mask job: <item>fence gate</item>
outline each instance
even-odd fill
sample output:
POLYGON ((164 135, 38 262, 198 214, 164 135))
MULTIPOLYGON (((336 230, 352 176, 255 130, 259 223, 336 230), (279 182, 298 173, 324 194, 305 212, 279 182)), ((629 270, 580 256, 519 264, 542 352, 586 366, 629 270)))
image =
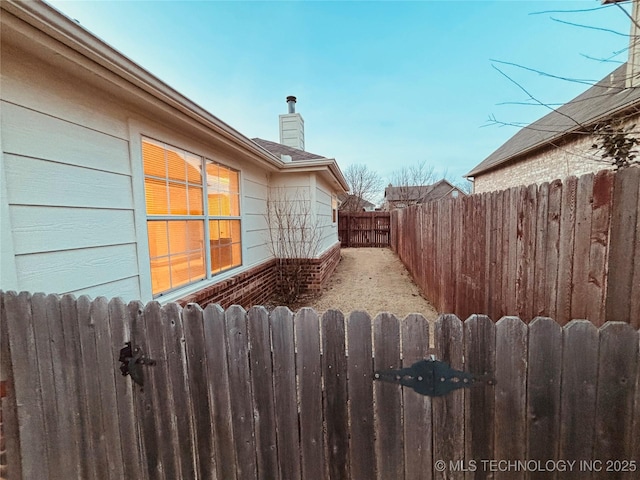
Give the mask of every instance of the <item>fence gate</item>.
POLYGON ((209 307, 148 304, 82 297, 0 292, 3 375, 7 377, 8 390, 2 404, 9 479, 88 480, 129 478, 146 480, 373 479, 553 478, 636 479, 640 460, 640 380, 638 331, 625 323, 611 321, 599 329, 586 320, 575 320, 563 327, 550 318, 539 318, 527 325, 515 317, 506 317, 495 323, 485 316, 475 315, 463 322, 453 315, 443 315, 433 324, 415 313, 401 320, 385 312, 373 318, 355 310, 347 317, 335 309, 318 316, 312 309, 301 309, 295 315, 283 306, 273 310, 209 307), (442 396, 424 396, 411 388, 375 380, 373 371, 407 368, 431 353, 457 370, 484 377, 493 381, 451 391, 442 396))
POLYGON ((391 245, 390 212, 339 212, 338 219, 338 232, 342 247, 386 247, 391 245))

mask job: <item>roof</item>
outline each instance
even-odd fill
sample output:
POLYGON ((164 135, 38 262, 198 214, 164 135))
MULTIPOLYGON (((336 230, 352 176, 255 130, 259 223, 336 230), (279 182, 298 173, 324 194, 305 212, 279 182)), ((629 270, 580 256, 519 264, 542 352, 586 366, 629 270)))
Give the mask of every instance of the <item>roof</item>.
POLYGON ((291 156, 292 161, 297 161, 313 159, 325 159, 326 157, 315 154, 274 142, 258 138, 254 138, 251 140, 267 151, 279 158, 282 155, 287 155, 291 156))
POLYGON ((410 186, 396 187, 390 186, 385 189, 385 196, 386 200, 391 202, 396 201, 420 201, 420 203, 436 200, 445 196, 452 190, 457 188, 445 179, 443 179, 433 184, 421 186, 410 186))
POLYGON ((580 95, 528 126, 523 128, 483 161, 466 174, 467 177, 472 177, 498 167, 510 161, 515 161, 538 148, 549 145, 568 135, 575 134, 587 134, 589 127, 604 119, 616 116, 640 104, 640 88, 625 88, 626 72, 626 64, 624 64, 580 95))
POLYGON ((338 195, 338 199, 340 203, 340 209, 345 210, 349 208, 351 204, 359 204, 363 208, 375 208, 375 204, 372 203, 356 195, 352 194, 345 193, 338 195))

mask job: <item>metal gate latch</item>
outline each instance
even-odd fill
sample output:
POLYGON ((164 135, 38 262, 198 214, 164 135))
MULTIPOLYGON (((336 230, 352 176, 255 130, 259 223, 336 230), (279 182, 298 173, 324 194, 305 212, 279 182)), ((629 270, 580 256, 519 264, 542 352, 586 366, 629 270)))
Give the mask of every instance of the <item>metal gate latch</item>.
POLYGON ((137 346, 132 347, 130 342, 126 342, 124 347, 120 350, 119 361, 121 363, 120 370, 123 376, 130 375, 133 381, 137 384, 142 387, 144 386, 144 375, 141 367, 144 365, 152 366, 156 364, 156 361, 145 356, 142 351, 141 347, 137 346))
POLYGON ((373 376, 375 380, 397 384, 411 388, 419 394, 430 396, 443 396, 457 389, 483 384, 494 385, 496 381, 488 375, 477 375, 452 369, 449 364, 438 360, 432 355, 430 359, 419 360, 410 367, 396 370, 376 371, 373 376))

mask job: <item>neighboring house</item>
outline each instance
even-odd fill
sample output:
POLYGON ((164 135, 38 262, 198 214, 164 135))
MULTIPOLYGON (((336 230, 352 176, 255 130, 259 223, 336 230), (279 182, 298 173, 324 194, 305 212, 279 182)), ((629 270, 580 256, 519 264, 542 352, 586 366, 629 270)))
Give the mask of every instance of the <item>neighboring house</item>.
MULTIPOLYGON (((269 248, 266 215, 269 192, 276 189, 302 190, 310 205, 314 221, 322 226, 322 241, 316 258, 308 258, 310 288, 317 288, 339 261, 339 245, 336 218, 337 196, 349 189, 335 159, 309 157, 293 162, 252 141, 188 99, 91 34, 79 24, 43 2, 23 2, 1 1, 1 104, 0 209, 1 228, 0 289, 82 294, 144 300, 185 301, 252 304, 266 301, 274 289, 276 261, 269 248)), ((292 122, 295 132, 303 125, 297 114, 286 114, 280 130, 286 132, 292 122)))
POLYGON ((385 190, 383 209, 389 211, 398 208, 404 208, 410 205, 420 204, 449 197, 454 198, 467 195, 466 193, 445 179, 443 179, 433 184, 420 186, 401 186, 395 187, 390 184, 385 190))
MULTIPOLYGON (((515 186, 546 182, 573 175, 577 176, 613 167, 610 161, 602 158, 602 150, 592 147, 600 141, 598 135, 594 135, 594 127, 613 123, 624 129, 636 126, 633 132, 638 132, 640 116, 640 78, 640 44, 638 40, 638 0, 633 1, 633 17, 629 61, 615 70, 582 94, 528 126, 523 128, 504 144, 465 175, 474 183, 474 193, 479 193, 509 188, 515 186)), ((611 0, 606 0, 602 3, 616 3, 611 0)))
POLYGON ((348 212, 368 212, 375 211, 376 205, 356 195, 352 194, 340 194, 338 198, 339 211, 348 212))

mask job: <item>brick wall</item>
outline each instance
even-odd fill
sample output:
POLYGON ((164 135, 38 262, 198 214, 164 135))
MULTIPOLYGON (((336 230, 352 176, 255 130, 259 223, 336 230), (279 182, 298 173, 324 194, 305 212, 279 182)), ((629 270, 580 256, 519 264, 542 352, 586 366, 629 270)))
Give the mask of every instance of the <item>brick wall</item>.
MULTIPOLYGON (((563 179, 573 175, 579 176, 613 167, 601 158, 602 151, 591 148, 596 140, 592 136, 582 135, 577 135, 555 145, 537 151, 528 158, 508 164, 489 172, 478 175, 474 180, 474 194, 507 189, 513 187, 548 182, 558 179, 563 179)), ((633 122, 639 120, 635 118, 633 122)))
MULTIPOLYGON (((273 298, 277 291, 277 262, 275 259, 194 293, 179 300, 178 303, 184 306, 188 303, 197 303, 203 308, 212 303, 220 304, 224 309, 232 305, 240 305, 247 309, 255 305, 262 305, 267 303, 273 298)), ((340 259, 340 245, 338 242, 317 259, 305 259, 301 260, 304 264, 304 284, 303 293, 315 293, 320 292, 323 286, 335 269, 340 259)))

